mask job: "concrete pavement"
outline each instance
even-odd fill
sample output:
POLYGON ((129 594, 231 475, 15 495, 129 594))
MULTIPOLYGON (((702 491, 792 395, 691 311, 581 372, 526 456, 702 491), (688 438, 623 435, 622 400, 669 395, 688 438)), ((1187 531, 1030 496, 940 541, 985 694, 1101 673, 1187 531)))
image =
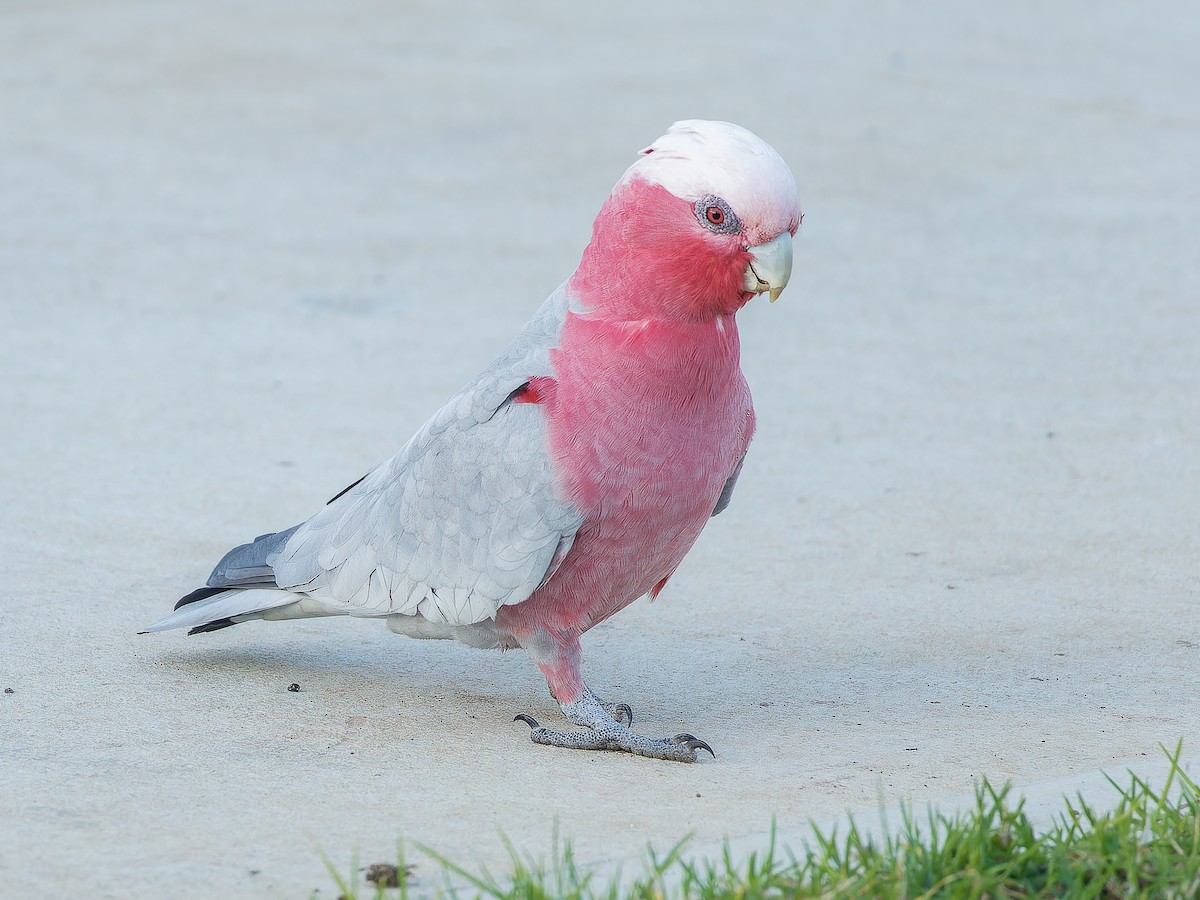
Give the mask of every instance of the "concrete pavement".
POLYGON ((502 832, 524 851, 547 853, 556 821, 584 863, 620 860, 695 832, 697 848, 764 833, 773 815, 786 836, 851 809, 963 796, 979 776, 1060 790, 1103 769, 1159 765, 1158 743, 1200 742, 1200 351, 1200 113, 1200 20, 1185 3, 962 5, 609 4, 583 9, 538 4, 14 2, 0 13, 0 527, 5 563, 0 620, 0 756, 0 894, 107 897, 335 896, 318 852, 343 865, 391 858, 397 837, 503 869, 502 832), (680 117, 728 118, 759 132, 792 164, 806 209, 792 284, 779 304, 752 303, 741 316, 744 359, 761 425, 732 507, 708 529, 659 601, 637 603, 585 638, 585 667, 598 689, 631 702, 646 733, 695 732, 719 753, 695 767, 534 747, 514 712, 556 718, 541 677, 525 657, 400 639, 373 622, 254 623, 202 637, 134 634, 201 581, 229 545, 295 523, 399 446, 440 402, 488 360, 575 265, 599 205, 634 153, 680 117))

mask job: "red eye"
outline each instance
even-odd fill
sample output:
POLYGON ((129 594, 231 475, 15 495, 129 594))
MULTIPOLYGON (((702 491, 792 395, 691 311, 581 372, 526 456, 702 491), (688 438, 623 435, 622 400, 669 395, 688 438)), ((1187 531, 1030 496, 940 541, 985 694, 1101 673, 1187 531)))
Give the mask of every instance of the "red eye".
POLYGON ((718 234, 728 235, 738 233, 741 229, 741 223, 726 201, 713 194, 706 194, 696 201, 694 208, 694 214, 698 223, 708 229, 718 234))

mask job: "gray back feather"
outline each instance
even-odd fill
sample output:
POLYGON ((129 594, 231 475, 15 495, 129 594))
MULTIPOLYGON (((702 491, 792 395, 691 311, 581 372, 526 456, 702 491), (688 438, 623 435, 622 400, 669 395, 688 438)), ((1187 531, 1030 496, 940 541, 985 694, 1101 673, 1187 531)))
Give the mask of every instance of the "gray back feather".
POLYGON ((722 512, 727 508, 731 501, 738 478, 742 470, 746 454, 743 453, 723 487, 711 516, 716 516, 722 512))
POLYGON ((274 571, 268 562, 268 558, 277 555, 287 541, 301 526, 297 525, 282 532, 261 535, 252 542, 233 548, 219 561, 207 581, 208 587, 247 587, 275 583, 274 571))

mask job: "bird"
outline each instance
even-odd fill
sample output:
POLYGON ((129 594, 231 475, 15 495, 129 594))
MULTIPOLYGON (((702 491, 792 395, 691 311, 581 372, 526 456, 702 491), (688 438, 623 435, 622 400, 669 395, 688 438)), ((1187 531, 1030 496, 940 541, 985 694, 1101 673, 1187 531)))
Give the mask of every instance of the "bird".
POLYGON ((179 599, 174 611, 141 633, 184 627, 199 635, 248 621, 343 615, 383 619, 393 632, 416 638, 456 640, 476 648, 522 649, 539 668, 571 729, 554 730, 521 713, 535 744, 572 749, 622 751, 658 759, 692 762, 711 745, 687 732, 657 739, 634 731, 630 704, 603 700, 583 680, 581 635, 643 596, 657 597, 709 520, 728 507, 757 423, 750 391, 741 369, 736 313, 758 294, 776 301, 791 277, 794 238, 802 219, 796 181, 778 151, 746 128, 720 121, 683 120, 640 152, 603 203, 576 271, 554 291, 502 353, 433 414, 397 454, 339 493, 307 521, 232 548, 217 564, 205 585, 179 599))

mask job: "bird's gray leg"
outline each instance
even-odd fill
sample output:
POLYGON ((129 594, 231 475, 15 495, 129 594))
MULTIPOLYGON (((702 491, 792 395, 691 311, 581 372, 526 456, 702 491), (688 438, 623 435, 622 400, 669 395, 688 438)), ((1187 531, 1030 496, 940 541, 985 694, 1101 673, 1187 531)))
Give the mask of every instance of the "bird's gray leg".
POLYGON ((515 717, 531 726, 531 738, 535 743, 571 749, 624 751, 648 757, 686 762, 696 762, 696 750, 703 749, 716 756, 709 745, 689 734, 681 734, 659 739, 648 738, 632 731, 624 724, 616 720, 589 690, 574 702, 559 704, 568 720, 589 730, 584 731, 558 732, 545 728, 530 716, 522 714, 515 717))

